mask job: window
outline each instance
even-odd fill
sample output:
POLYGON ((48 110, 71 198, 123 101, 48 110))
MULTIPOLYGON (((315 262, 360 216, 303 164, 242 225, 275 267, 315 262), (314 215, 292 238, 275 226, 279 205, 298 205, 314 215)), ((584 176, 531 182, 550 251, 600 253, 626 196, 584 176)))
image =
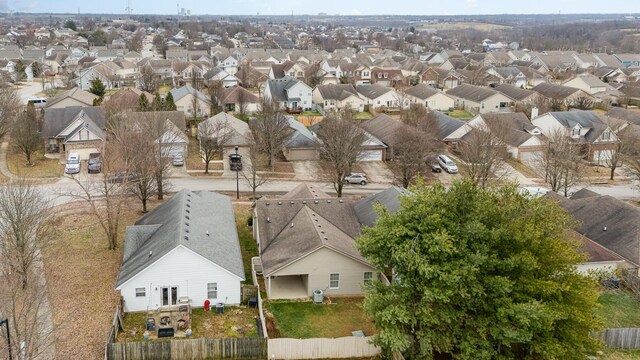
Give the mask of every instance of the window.
POLYGON ((373 278, 373 273, 371 272, 364 272, 364 276, 363 281, 365 285, 370 284, 372 282, 373 278))
POLYGON ((608 128, 604 133, 603 135, 603 139, 606 140, 610 140, 611 138, 611 132, 608 128))
POLYGON ((334 273, 330 274, 330 282, 329 286, 331 289, 335 289, 339 288, 339 273, 334 273))
POLYGON ((573 128, 572 132, 572 136, 579 136, 580 134, 580 128, 576 127, 577 128, 573 128))
POLYGON ((303 72, 299 71, 298 73, 298 77, 303 77, 303 72))
POLYGON ((217 291, 218 293, 217 283, 208 283, 207 286, 207 298, 210 299, 217 299, 217 291))
POLYGON ((146 295, 146 288, 142 287, 143 288, 135 288, 135 296, 138 297, 145 297, 146 295))

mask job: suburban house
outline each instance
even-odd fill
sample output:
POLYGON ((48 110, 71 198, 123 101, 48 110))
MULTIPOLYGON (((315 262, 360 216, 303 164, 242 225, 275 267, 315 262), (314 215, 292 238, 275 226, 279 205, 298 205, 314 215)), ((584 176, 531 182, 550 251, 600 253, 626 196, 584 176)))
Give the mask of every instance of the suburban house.
POLYGON ((403 86, 407 85, 407 81, 401 69, 394 69, 380 68, 374 67, 371 71, 371 83, 390 87, 403 86))
POLYGON ((411 104, 421 104, 428 108, 435 110, 448 110, 454 107, 455 103, 454 99, 444 93, 437 90, 431 86, 424 84, 420 84, 405 90, 405 94, 408 98, 411 104))
POLYGON ((512 99, 518 103, 525 103, 534 104, 538 98, 539 94, 532 90, 524 89, 507 84, 502 84, 495 87, 495 90, 512 99))
POLYGON ((346 108, 360 112, 364 111, 365 101, 360 96, 353 85, 349 84, 341 84, 337 85, 318 85, 313 91, 313 103, 318 105, 324 109, 325 111, 336 110, 340 111, 346 108))
POLYGON ((189 85, 186 85, 181 87, 172 89, 171 91, 177 110, 183 112, 188 117, 208 117, 210 112, 211 104, 209 97, 200 91, 195 89, 189 85))
POLYGON ((514 66, 509 66, 507 67, 491 67, 486 70, 486 74, 487 73, 494 76, 499 80, 497 84, 509 84, 519 88, 526 88, 528 84, 526 75, 522 73, 518 67, 514 66))
POLYGON ((584 157, 587 161, 601 165, 611 158, 614 151, 617 151, 619 144, 618 138, 610 126, 606 124, 598 114, 592 111, 575 110, 564 112, 550 112, 532 119, 532 124, 538 128, 544 135, 549 136, 558 131, 562 131, 574 141, 576 146, 580 146, 584 157))
POLYGON ((180 191, 126 229, 124 251, 122 262, 116 284, 124 300, 124 310, 128 312, 157 310, 175 306, 186 301, 195 306, 203 306, 206 300, 232 305, 241 303, 240 286, 245 277, 234 213, 230 198, 213 192, 203 191, 193 192, 185 189, 180 191))
MULTIPOLYGON (((377 84, 371 85, 360 85, 356 87, 357 91, 365 100, 370 109, 385 108, 399 108, 401 99, 397 92, 392 88, 377 84)), ((410 102, 406 98, 402 107, 408 107, 410 102)))
POLYGON ((116 73, 115 69, 103 63, 99 63, 88 68, 80 70, 78 78, 75 79, 76 86, 84 90, 91 89, 93 80, 100 80, 107 90, 120 87, 120 77, 116 73))
POLYGON ((267 294, 270 299, 306 298, 312 296, 314 290, 323 290, 327 296, 358 295, 362 294, 362 286, 379 276, 373 266, 365 260, 356 248, 355 239, 360 233, 362 226, 372 226, 378 218, 373 208, 374 203, 379 203, 393 213, 399 208, 399 198, 404 192, 394 187, 359 201, 331 197, 315 186, 306 183, 300 185, 279 199, 261 199, 257 201, 254 210, 254 236, 258 245, 267 294))
POLYGON ((453 141, 456 138, 454 134, 459 128, 463 127, 466 123, 464 120, 457 119, 437 111, 433 113, 438 132, 438 138, 446 144, 452 149, 453 141))
POLYGON ((599 255, 593 258, 587 263, 578 266, 578 271, 599 270, 614 270, 619 268, 636 267, 640 264, 640 234, 638 225, 640 221, 640 209, 622 200, 609 196, 604 196, 586 189, 581 189, 568 199, 550 191, 546 196, 554 200, 578 221, 574 229, 577 233, 607 250, 606 252, 588 243, 584 247, 594 248, 589 253, 597 251, 599 255))
POLYGON ((153 103, 154 97, 153 95, 147 92, 134 88, 124 88, 111 95, 106 101, 105 99, 105 104, 112 103, 116 104, 119 109, 128 109, 136 111, 140 110, 140 98, 143 94, 148 104, 150 105, 153 103))
POLYGON ((186 158, 188 150, 189 139, 186 132, 187 126, 184 113, 177 111, 144 111, 142 112, 135 112, 131 114, 133 121, 143 122, 158 121, 164 122, 163 126, 164 133, 155 141, 162 146, 161 155, 171 158, 181 153, 186 158))
POLYGON ((240 86, 232 86, 234 87, 223 88, 220 96, 219 97, 219 102, 225 112, 232 112, 245 114, 257 112, 261 106, 260 98, 248 90, 240 86))
POLYGON ((283 147, 283 154, 287 161, 306 160, 318 160, 319 158, 318 139, 305 125, 298 121, 292 116, 288 116, 289 128, 290 133, 283 147))
POLYGON ((72 152, 79 153, 81 160, 88 160, 91 153, 100 153, 106 140, 105 125, 105 111, 103 107, 67 107, 65 108, 49 108, 45 109, 41 135, 45 142, 45 150, 48 155, 59 156, 60 163, 65 163, 68 154, 72 152))
POLYGON ((569 106, 575 101, 579 98, 586 98, 590 100, 595 100, 593 96, 583 90, 577 88, 560 85, 556 84, 548 83, 541 83, 531 89, 536 92, 541 96, 549 100, 561 100, 565 105, 569 106))
POLYGON ((243 158, 245 164, 250 162, 249 148, 252 138, 252 134, 248 124, 244 121, 237 118, 225 112, 221 112, 206 120, 198 123, 198 140, 201 144, 205 136, 209 136, 216 140, 224 139, 222 159, 223 159, 223 169, 226 171, 230 170, 229 155, 235 152, 235 148, 238 147, 238 152, 243 158))
MULTIPOLYGON (((386 156, 387 145, 382 141, 371 134, 364 130, 364 139, 361 144, 358 155, 358 161, 383 161, 386 156)), ((323 122, 319 122, 311 126, 311 130, 317 133, 319 129, 323 126, 323 122)))
POLYGON ((312 89, 303 82, 294 78, 287 76, 279 79, 269 79, 266 83, 264 94, 265 100, 278 103, 281 109, 292 111, 303 111, 310 110, 312 106, 312 89))
POLYGON ((495 113, 479 114, 456 131, 449 135, 447 139, 454 149, 464 145, 472 131, 482 131, 489 132, 498 139, 500 143, 511 157, 520 161, 529 161, 533 162, 542 160, 546 145, 542 132, 531 123, 525 114, 519 112, 517 113, 495 113))
MULTIPOLYGON (((393 159, 394 155, 394 146, 404 139, 399 138, 398 134, 402 134, 403 130, 408 129, 408 125, 404 124, 402 121, 391 118, 385 114, 379 114, 373 118, 362 122, 360 126, 366 131, 382 141, 387 147, 384 160, 388 161, 393 159)), ((415 129, 411 129, 414 131, 419 131, 415 129)))
POLYGON ((581 74, 566 81, 562 85, 569 87, 577 88, 582 90, 586 92, 591 95, 602 92, 606 91, 608 87, 606 83, 605 83, 597 77, 593 75, 589 74, 581 74))
POLYGON ((82 107, 93 106, 94 99, 98 99, 98 96, 81 89, 75 86, 74 88, 59 94, 54 97, 49 99, 45 107, 45 108, 50 109, 63 109, 69 107, 82 107))
POLYGON ((491 112, 510 111, 510 105, 514 100, 499 92, 489 88, 467 84, 463 84, 447 91, 447 95, 454 98, 456 107, 464 109, 474 113, 480 113, 482 114, 491 112))

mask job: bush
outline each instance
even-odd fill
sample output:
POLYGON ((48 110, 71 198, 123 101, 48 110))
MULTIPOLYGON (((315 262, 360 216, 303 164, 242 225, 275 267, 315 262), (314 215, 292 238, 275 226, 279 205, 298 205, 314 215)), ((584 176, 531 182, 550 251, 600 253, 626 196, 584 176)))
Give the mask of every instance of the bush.
POLYGON ((251 214, 247 219, 247 226, 252 227, 253 225, 253 217, 251 214))

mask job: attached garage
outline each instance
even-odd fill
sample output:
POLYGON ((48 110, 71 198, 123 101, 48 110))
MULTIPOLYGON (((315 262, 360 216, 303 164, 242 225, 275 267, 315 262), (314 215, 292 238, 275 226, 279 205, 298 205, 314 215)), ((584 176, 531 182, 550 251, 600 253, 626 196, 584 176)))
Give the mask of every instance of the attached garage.
POLYGON ((368 150, 362 151, 359 157, 360 162, 361 161, 383 161, 384 149, 378 149, 374 150, 368 150))
POLYGON ((599 165, 605 165, 614 155, 613 150, 601 150, 597 151, 594 151, 594 153, 593 162, 599 165))
POLYGON ((315 148, 287 148, 282 152, 287 160, 288 161, 311 160, 319 160, 319 151, 315 148))
POLYGON ((519 154, 519 160, 522 162, 533 162, 540 161, 543 157, 543 152, 539 150, 530 150, 520 149, 519 154))

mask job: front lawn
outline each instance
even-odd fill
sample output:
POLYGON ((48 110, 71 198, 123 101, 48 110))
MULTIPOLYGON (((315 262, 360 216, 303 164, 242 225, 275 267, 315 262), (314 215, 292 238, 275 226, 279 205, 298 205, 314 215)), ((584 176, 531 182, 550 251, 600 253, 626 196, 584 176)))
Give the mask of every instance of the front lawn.
MULTIPOLYGON (((185 165, 187 170, 205 170, 205 164, 200 154, 200 150, 198 140, 193 137, 189 139, 188 154, 185 160, 185 165)), ((223 164, 220 162, 215 162, 211 161, 209 164, 209 170, 210 172, 215 170, 219 171, 223 171, 223 164)), ((220 155, 217 155, 214 160, 220 160, 222 159, 220 155)))
POLYGON ((365 314, 361 306, 363 298, 343 298, 337 297, 332 299, 332 303, 316 304, 309 302, 283 302, 277 301, 268 303, 268 309, 275 318, 280 337, 285 338, 335 338, 347 336, 352 336, 352 332, 358 330, 364 331, 365 335, 369 336, 375 334, 375 327, 373 323, 365 314))
POLYGON ((602 305, 597 311, 604 321, 604 328, 615 328, 640 327, 640 300, 628 290, 618 289, 620 290, 609 290, 602 293, 597 302, 602 305))
POLYGON ((32 162, 36 165, 32 166, 25 166, 26 160, 25 156, 21 153, 14 151, 10 147, 7 152, 7 165, 12 174, 17 176, 27 178, 53 178, 62 176, 64 172, 64 165, 60 164, 58 159, 50 159, 45 157, 43 152, 36 152, 32 157, 32 162))

